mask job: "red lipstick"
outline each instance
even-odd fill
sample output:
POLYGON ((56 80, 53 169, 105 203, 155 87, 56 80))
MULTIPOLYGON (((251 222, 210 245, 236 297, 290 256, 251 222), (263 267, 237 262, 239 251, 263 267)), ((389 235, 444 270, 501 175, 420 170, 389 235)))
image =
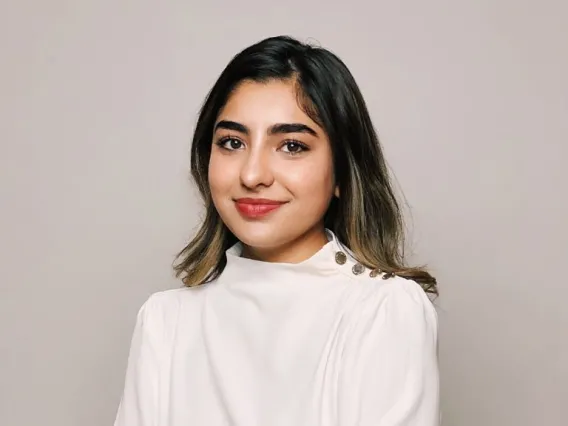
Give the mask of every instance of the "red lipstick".
POLYGON ((237 209, 242 215, 248 218, 259 218, 264 216, 277 209, 286 202, 272 200, 268 199, 258 198, 240 198, 235 201, 237 209))

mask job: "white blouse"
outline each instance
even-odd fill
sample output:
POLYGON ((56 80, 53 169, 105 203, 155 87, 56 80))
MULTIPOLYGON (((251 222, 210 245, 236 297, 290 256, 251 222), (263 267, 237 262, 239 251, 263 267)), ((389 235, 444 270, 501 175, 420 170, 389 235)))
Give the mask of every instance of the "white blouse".
POLYGON ((328 231, 329 242, 311 258, 298 264, 268 263, 240 257, 241 245, 237 244, 227 251, 227 266, 218 279, 203 286, 165 291, 152 295, 140 309, 131 345, 124 390, 114 426, 433 426, 439 424, 439 391, 437 357, 437 318, 434 306, 417 283, 398 277, 369 276, 370 271, 357 264, 350 252, 328 231))

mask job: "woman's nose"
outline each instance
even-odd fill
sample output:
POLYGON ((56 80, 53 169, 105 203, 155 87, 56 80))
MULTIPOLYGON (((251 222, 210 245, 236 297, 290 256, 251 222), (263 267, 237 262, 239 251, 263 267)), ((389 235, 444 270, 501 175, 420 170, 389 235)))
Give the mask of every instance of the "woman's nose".
POLYGON ((250 189, 254 189, 260 186, 268 187, 272 184, 274 179, 270 163, 269 153, 265 152, 261 149, 256 151, 249 151, 241 170, 240 176, 242 184, 250 189))

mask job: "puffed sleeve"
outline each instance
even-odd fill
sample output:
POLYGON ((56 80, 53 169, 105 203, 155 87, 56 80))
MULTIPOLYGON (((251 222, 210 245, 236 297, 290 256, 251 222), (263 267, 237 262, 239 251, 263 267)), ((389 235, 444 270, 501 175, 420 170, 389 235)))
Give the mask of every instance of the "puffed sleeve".
POLYGON ((160 343, 159 317, 152 295, 139 310, 131 342, 123 392, 114 425, 119 426, 157 426, 157 412, 159 359, 160 343))
POLYGON ((412 281, 396 277, 383 281, 363 302, 344 354, 344 369, 341 375, 339 391, 341 425, 350 426, 436 426, 440 424, 439 405, 439 378, 437 356, 437 314, 432 303, 419 285, 412 281))

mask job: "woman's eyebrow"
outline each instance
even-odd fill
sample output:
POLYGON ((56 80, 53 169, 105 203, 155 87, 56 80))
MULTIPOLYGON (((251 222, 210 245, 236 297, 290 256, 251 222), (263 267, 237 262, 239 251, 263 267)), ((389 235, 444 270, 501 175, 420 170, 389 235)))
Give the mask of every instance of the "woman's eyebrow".
POLYGON ((217 131, 219 129, 223 129, 237 131, 244 134, 248 135, 250 133, 248 128, 244 125, 240 123, 234 121, 226 120, 220 120, 215 126, 214 131, 217 131))
MULTIPOLYGON (((269 127, 268 132, 269 135, 293 133, 306 133, 317 137, 318 135, 316 131, 307 125, 300 123, 278 123, 269 127)), ((214 131, 220 129, 233 130, 249 136, 250 131, 248 127, 243 124, 229 120, 220 120, 215 126, 214 131)))
POLYGON ((299 123, 278 123, 280 124, 275 124, 270 127, 268 131, 269 135, 279 134, 294 133, 305 133, 309 134, 313 136, 317 136, 317 132, 313 129, 305 124, 299 123))

